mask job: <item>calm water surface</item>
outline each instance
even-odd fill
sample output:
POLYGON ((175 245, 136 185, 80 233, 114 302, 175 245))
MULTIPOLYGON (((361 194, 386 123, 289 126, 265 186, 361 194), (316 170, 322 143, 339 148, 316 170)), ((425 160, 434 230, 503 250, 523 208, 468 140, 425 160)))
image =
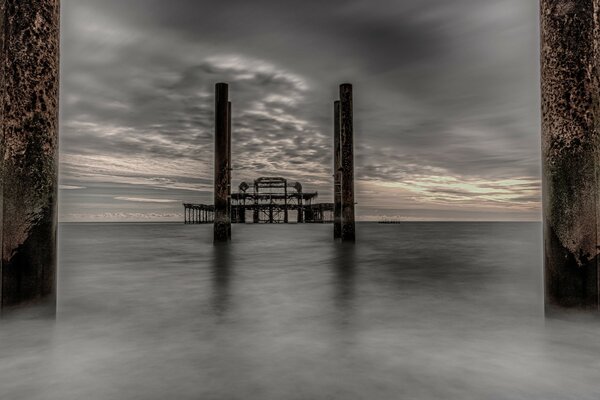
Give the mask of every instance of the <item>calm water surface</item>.
POLYGON ((62 224, 57 321, 22 318, 0 321, 0 399, 63 399, 224 399, 375 399, 600 399, 600 322, 596 319, 544 319, 542 311, 541 266, 541 225, 534 223, 408 223, 397 225, 360 224, 357 246, 344 246, 331 241, 332 225, 234 226, 234 242, 227 248, 211 246, 212 226, 173 224, 62 224))

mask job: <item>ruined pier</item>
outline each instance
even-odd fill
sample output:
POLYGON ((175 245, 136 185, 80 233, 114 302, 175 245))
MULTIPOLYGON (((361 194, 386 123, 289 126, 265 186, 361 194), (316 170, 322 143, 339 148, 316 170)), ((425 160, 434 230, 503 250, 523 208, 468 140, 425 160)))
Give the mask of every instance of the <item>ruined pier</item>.
MULTIPOLYGON (((229 220, 233 223, 265 223, 270 224, 291 223, 295 213, 295 223, 326 223, 333 222, 333 203, 318 203, 314 202, 318 197, 318 192, 305 192, 300 182, 291 182, 281 177, 262 177, 256 179, 251 185, 243 181, 239 186, 237 192, 231 194, 229 213, 229 220)), ((184 220, 186 224, 202 224, 214 222, 214 205, 184 203, 184 220)))
POLYGON ((340 99, 334 102, 333 146, 334 172, 334 203, 312 203, 318 194, 303 192, 302 185, 298 182, 289 184, 286 179, 278 177, 265 177, 256 179, 252 185, 242 182, 237 193, 232 193, 231 183, 232 159, 232 105, 229 99, 229 86, 225 83, 217 83, 215 87, 215 141, 214 176, 214 201, 212 205, 184 203, 184 223, 189 224, 214 223, 214 243, 221 243, 231 240, 231 223, 245 223, 248 219, 255 223, 289 223, 294 214, 296 223, 334 222, 334 237, 350 242, 355 241, 354 163, 353 146, 353 113, 352 84, 340 84, 340 99), (247 211, 251 213, 250 217, 246 216, 247 211))

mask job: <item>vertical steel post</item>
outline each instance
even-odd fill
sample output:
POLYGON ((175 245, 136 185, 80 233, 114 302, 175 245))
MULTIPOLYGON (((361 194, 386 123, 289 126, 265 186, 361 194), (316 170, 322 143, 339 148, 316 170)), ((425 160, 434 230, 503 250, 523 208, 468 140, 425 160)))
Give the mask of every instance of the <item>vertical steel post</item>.
POLYGON ((228 154, 228 86, 226 83, 217 83, 215 90, 215 120, 214 185, 214 243, 228 242, 228 234, 230 227, 230 219, 228 213, 228 169, 229 165, 228 154))
POLYGON ((284 223, 288 224, 288 198, 287 183, 287 179, 284 184, 284 197, 285 195, 284 204, 284 223))
POLYGON ((341 236, 343 241, 355 241, 355 210, 354 187, 354 171, 353 148, 353 96, 351 84, 345 83, 340 86, 340 127, 341 149, 341 157, 342 177, 341 181, 342 229, 341 236))
POLYGON ((340 125, 340 101, 334 101, 334 108, 334 163, 333 167, 334 185, 334 239, 341 238, 342 226, 341 188, 341 168, 340 125))
MULTIPOLYGON (((231 221, 232 213, 231 190, 232 161, 231 156, 232 151, 231 146, 231 131, 232 109, 232 105, 230 101, 228 101, 227 108, 227 154, 228 162, 227 171, 228 175, 227 180, 228 181, 227 188, 227 202, 228 214, 231 221)), ((231 240, 231 223, 228 226, 228 239, 231 240)))

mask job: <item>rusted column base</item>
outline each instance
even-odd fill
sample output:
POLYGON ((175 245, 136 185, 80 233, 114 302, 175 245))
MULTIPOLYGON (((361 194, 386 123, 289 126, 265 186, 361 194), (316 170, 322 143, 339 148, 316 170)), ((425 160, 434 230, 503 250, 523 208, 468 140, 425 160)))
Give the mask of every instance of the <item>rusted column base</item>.
POLYGON ((563 247, 552 229, 548 228, 546 233, 545 252, 545 280, 546 310, 551 312, 560 310, 562 308, 575 308, 585 310, 598 310, 598 275, 597 270, 598 256, 580 265, 579 265, 574 255, 567 249, 563 247))

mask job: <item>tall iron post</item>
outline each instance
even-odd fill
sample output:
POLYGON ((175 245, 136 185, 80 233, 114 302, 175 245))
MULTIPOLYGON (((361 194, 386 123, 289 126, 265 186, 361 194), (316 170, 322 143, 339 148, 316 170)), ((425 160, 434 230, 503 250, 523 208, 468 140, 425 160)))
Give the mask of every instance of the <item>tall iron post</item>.
POLYGON ((302 189, 300 188, 298 192, 298 208, 297 219, 297 223, 304 223, 304 211, 303 198, 302 189))
POLYGON ((232 110, 232 105, 230 101, 228 101, 227 108, 227 163, 228 161, 227 170, 227 209, 228 215, 230 219, 230 222, 228 226, 228 239, 231 240, 231 219, 232 213, 231 190, 232 162, 231 155, 232 151, 231 144, 231 138, 232 134, 231 130, 232 110))
POLYGON ((340 101, 335 101, 334 104, 334 161, 333 165, 334 187, 334 239, 338 239, 341 238, 342 224, 341 192, 341 159, 340 136, 340 101))
POLYGON ((225 83, 217 83, 215 89, 215 126, 214 177, 214 243, 228 242, 230 224, 230 217, 228 213, 229 162, 228 151, 228 85, 225 83))
POLYGON ((60 0, 0 0, 0 225, 1 258, 0 263, 0 288, 1 308, 2 312, 21 306, 40 306, 43 311, 54 313, 56 300, 56 258, 58 143, 60 0))
POLYGON ((599 27, 594 22, 594 9, 600 2, 596 0, 541 0, 541 74, 544 240, 545 300, 546 311, 566 307, 599 310, 598 256, 599 252, 599 208, 600 138, 599 134, 600 114, 600 88, 598 76, 600 42, 599 27))
POLYGON ((288 198, 287 185, 287 181, 285 181, 284 188, 284 223, 288 224, 288 198))
POLYGON ((340 142, 341 150, 341 190, 342 224, 341 235, 342 241, 355 241, 355 210, 354 187, 354 171, 353 148, 353 107, 352 84, 345 83, 340 86, 340 142))

